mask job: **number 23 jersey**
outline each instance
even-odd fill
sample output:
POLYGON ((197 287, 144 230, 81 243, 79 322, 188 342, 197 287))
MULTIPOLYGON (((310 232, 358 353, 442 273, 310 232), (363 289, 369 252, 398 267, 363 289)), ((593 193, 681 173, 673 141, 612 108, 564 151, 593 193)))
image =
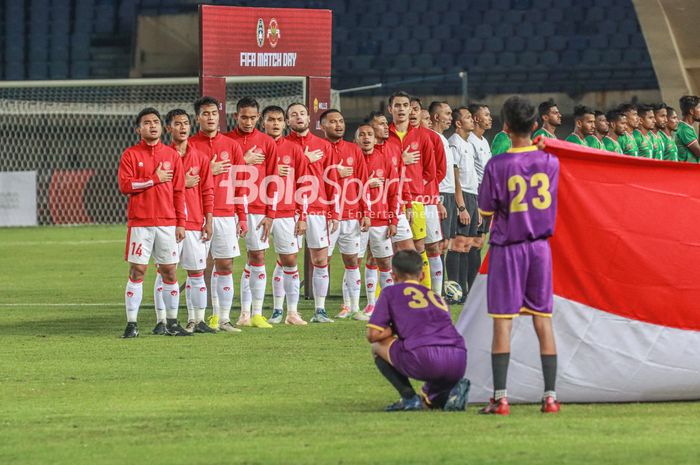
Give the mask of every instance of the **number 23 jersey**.
POLYGON ((506 245, 547 238, 553 234, 556 216, 557 194, 559 171, 559 160, 553 155, 540 150, 533 146, 511 149, 501 156, 492 158, 486 166, 478 197, 479 210, 483 216, 493 216, 490 243, 496 245, 506 245))

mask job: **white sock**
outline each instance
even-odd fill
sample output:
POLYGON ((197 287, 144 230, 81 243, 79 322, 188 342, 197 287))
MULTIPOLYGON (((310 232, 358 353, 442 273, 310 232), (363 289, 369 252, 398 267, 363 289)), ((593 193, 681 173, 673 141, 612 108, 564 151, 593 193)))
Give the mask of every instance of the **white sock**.
POLYGON ((313 288, 315 304, 315 308, 325 308, 325 301, 327 294, 329 283, 328 265, 321 267, 314 267, 313 274, 313 288))
POLYGON ((443 274, 443 266, 442 261, 440 255, 430 256, 428 258, 430 270, 431 282, 431 287, 434 293, 440 295, 442 294, 443 274))
POLYGON ((190 307, 188 307, 188 319, 193 320, 198 323, 204 319, 204 315, 207 304, 207 288, 204 279, 204 273, 197 275, 188 276, 187 280, 188 280, 187 288, 190 294, 190 301, 189 303, 192 309, 192 313, 190 317, 190 307))
POLYGON ((272 288, 273 300, 273 309, 282 310, 285 296, 284 279, 284 274, 282 265, 277 261, 273 274, 272 288))
POLYGON ((178 282, 169 283, 163 280, 163 289, 162 294, 165 305, 166 311, 166 319, 177 319, 178 315, 179 303, 180 295, 178 282))
POLYGON ((214 271, 211 276, 210 286, 213 291, 211 296, 212 304, 212 315, 217 316, 219 315, 219 307, 218 292, 217 293, 218 286, 217 284, 218 280, 218 273, 214 271))
POLYGON ((368 305, 375 305, 376 301, 376 287, 378 278, 377 275, 377 268, 366 265, 365 268, 365 286, 367 301, 368 305))
POLYGON ((125 292, 125 301, 127 322, 136 322, 140 305, 142 300, 143 286, 143 280, 133 281, 129 278, 125 292))
POLYGON ((264 299, 267 280, 266 269, 264 263, 262 264, 249 264, 251 273, 250 278, 250 287, 252 298, 252 315, 261 315, 264 299))
POLYGON ((250 288, 250 270, 248 269, 248 265, 246 265, 243 270, 241 277, 240 286, 241 312, 244 313, 250 314, 252 302, 252 296, 250 288))
POLYGON ((348 307, 351 307, 352 304, 351 299, 350 292, 347 285, 348 274, 347 269, 346 269, 344 273, 342 284, 342 290, 343 304, 348 307))
POLYGON ((188 322, 195 320, 195 313, 194 308, 192 304, 191 293, 192 295, 192 288, 191 277, 188 275, 186 279, 185 289, 186 305, 188 318, 188 322))
POLYGON ((284 275, 283 278, 284 290, 286 295, 287 305, 287 313, 290 314, 297 313, 297 310, 300 293, 300 283, 298 269, 295 265, 294 267, 283 267, 283 271, 284 275))
POLYGON ((156 317, 157 322, 165 322, 166 317, 165 306, 162 296, 163 283, 161 274, 157 271, 154 286, 154 302, 156 317))
POLYGON ((219 272, 216 291, 218 295, 219 307, 219 323, 221 324, 230 321, 230 313, 234 295, 232 274, 230 273, 224 274, 219 272))
POLYGON ((349 306, 351 311, 355 312, 359 311, 359 303, 361 288, 361 279, 359 267, 347 268, 345 270, 344 289, 346 287, 348 291, 348 295, 350 303, 349 306))
POLYGON ((381 288, 383 289, 389 286, 393 285, 393 280, 391 276, 391 271, 390 269, 388 270, 380 270, 379 277, 381 288))

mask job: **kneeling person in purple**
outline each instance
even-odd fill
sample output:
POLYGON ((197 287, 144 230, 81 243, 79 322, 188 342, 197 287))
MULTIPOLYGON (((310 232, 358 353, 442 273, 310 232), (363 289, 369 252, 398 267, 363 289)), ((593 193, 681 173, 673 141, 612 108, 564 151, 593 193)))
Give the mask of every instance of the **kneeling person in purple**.
POLYGON ((504 126, 513 141, 512 148, 504 154, 490 160, 486 167, 478 198, 479 209, 483 217, 493 216, 490 240, 490 251, 487 287, 488 313, 494 318, 492 350, 492 364, 494 395, 489 405, 479 413, 509 415, 506 387, 506 381, 510 355, 510 338, 513 318, 522 315, 531 315, 539 341, 544 380, 544 393, 541 412, 554 413, 560 409, 556 400, 555 387, 557 358, 551 319, 553 305, 552 260, 548 238, 553 234, 556 212, 559 162, 556 157, 533 146, 530 134, 536 127, 535 107, 523 97, 513 96, 504 103, 503 112, 504 126))
POLYGON ((448 307, 440 296, 419 283, 423 276, 423 259, 415 250, 404 250, 396 253, 392 260, 392 274, 396 284, 383 289, 368 325, 368 339, 372 346, 376 366, 382 374, 397 390, 401 397, 399 401, 387 407, 386 411, 418 410, 422 408, 421 399, 412 388, 409 378, 425 381, 421 394, 426 405, 431 408, 441 408, 445 410, 464 410, 469 388, 469 381, 463 378, 466 369, 467 353, 463 339, 453 325, 448 307))

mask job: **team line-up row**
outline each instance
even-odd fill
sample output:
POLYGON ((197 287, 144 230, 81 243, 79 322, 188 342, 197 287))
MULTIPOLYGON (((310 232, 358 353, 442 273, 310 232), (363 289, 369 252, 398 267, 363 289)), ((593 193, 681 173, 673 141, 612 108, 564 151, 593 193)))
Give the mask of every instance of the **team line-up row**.
MULTIPOLYGON (((309 132, 309 110, 298 102, 285 109, 272 105, 261 111, 257 102, 247 96, 236 104, 236 129, 224 135, 219 131, 219 101, 210 97, 200 98, 193 107, 200 131, 192 137, 190 115, 183 109, 171 110, 164 119, 173 144, 163 145, 161 116, 155 109, 145 109, 137 116, 136 131, 142 141, 124 152, 119 169, 119 187, 129 198, 126 260, 131 264, 126 296, 128 326, 124 336, 138 335, 136 320, 142 296, 142 280, 151 254, 161 270, 156 284, 157 332, 179 334, 217 330, 236 332, 240 326, 268 327, 283 320, 282 301, 287 300, 286 324, 307 324, 298 314, 299 280, 297 261, 301 235, 305 235, 314 270, 312 283, 316 308, 312 321, 332 322, 324 307, 329 278, 327 270, 328 257, 337 245, 344 261, 343 302, 338 318, 368 319, 373 309, 376 289, 391 285, 390 260, 395 250, 416 249, 424 258, 425 284, 442 294, 444 275, 467 291, 480 266, 484 232, 489 228, 477 211, 477 194, 488 159, 509 149, 510 139, 505 132, 498 133, 491 146, 483 135, 492 125, 489 107, 480 103, 453 109, 445 102, 433 102, 426 110, 419 99, 398 91, 389 98, 390 125, 384 113, 374 111, 355 132, 354 143, 345 141, 345 123, 341 111, 327 110, 320 117, 326 140, 309 132), (248 261, 241 279, 241 314, 236 326, 229 321, 233 297, 232 259, 240 255, 237 238, 245 236, 248 261), (273 275, 273 311, 269 321, 261 314, 266 284, 265 253, 271 238, 279 259, 273 275), (188 325, 183 329, 177 322, 179 291, 174 270, 178 262, 187 272, 188 325), (208 289, 202 278, 208 254, 216 263, 211 285, 214 310, 207 324, 204 320, 208 289), (359 311, 360 265, 366 253, 365 282, 368 306, 359 311), (449 140, 442 134, 453 129, 449 140)), ((632 155, 660 154, 671 149, 672 131, 676 124, 675 112, 664 104, 651 108, 629 104, 603 115, 581 106, 575 110, 576 130, 566 139, 601 149, 592 139, 617 142, 620 151, 636 144, 632 155), (647 128, 652 120, 657 132, 647 128), (636 143, 637 133, 645 139, 636 143), (642 127, 627 133, 628 127, 642 127)), ((700 120, 700 98, 684 96, 680 102, 686 124, 695 137, 670 159, 700 160, 700 149, 689 122, 700 120)), ((554 137, 562 117, 555 103, 547 100, 538 107, 541 125, 534 136, 554 137)), ((675 139, 687 137, 679 122, 675 139)))

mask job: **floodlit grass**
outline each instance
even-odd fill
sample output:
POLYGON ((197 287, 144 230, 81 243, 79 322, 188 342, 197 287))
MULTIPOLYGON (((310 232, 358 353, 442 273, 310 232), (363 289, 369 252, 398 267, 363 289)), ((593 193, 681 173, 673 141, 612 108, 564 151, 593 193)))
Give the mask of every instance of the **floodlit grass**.
MULTIPOLYGON (((151 297, 153 272, 147 276, 140 322, 141 338, 125 341, 118 338, 125 324, 122 302, 128 266, 122 261, 125 227, 0 229, 3 287, 0 299, 0 464, 362 464, 543 464, 696 464, 700 462, 698 443, 700 403, 596 405, 565 405, 558 416, 543 417, 534 405, 514 406, 509 418, 479 417, 473 405, 464 413, 420 412, 387 415, 380 410, 397 396, 374 369, 360 321, 301 328, 280 326, 269 330, 246 329, 242 334, 197 335, 190 338, 154 337, 149 334, 154 319, 151 297), (67 303, 98 305, 58 306, 67 303)), ((339 308, 339 272, 334 272, 330 314, 339 308)), ((301 302, 302 314, 310 318, 311 302, 301 302)))

